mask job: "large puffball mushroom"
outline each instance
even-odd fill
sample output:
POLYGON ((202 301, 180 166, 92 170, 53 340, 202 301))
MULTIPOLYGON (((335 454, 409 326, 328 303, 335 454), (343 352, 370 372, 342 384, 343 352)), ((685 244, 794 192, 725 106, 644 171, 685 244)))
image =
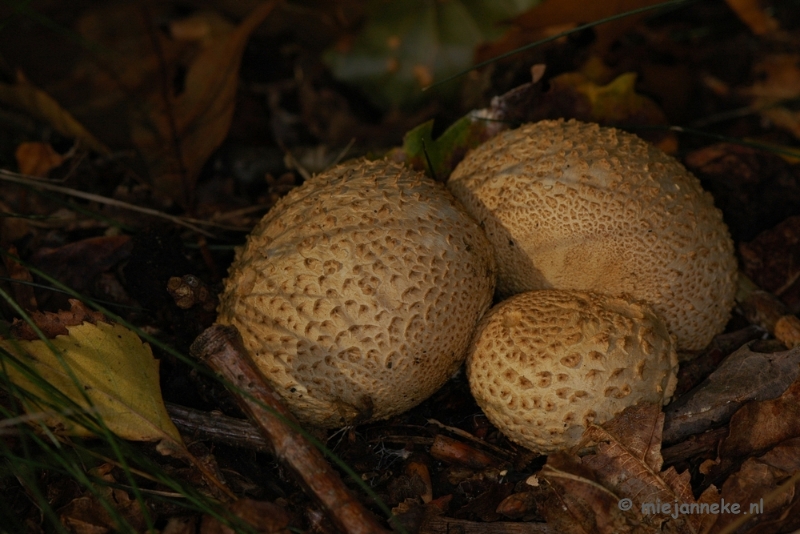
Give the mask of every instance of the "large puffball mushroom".
POLYGON ((559 290, 543 290, 518 294, 498 304, 485 315, 476 332, 466 364, 472 394, 490 421, 510 439, 538 453, 549 454, 575 445, 589 424, 602 424, 630 406, 642 401, 666 403, 676 388, 678 362, 672 337, 664 324, 646 303, 597 293, 559 290))
POLYGON ((447 186, 484 228, 494 248, 498 265, 497 293, 503 297, 525 291, 550 288, 598 291, 618 295, 627 294, 650 303, 666 322, 681 349, 702 349, 724 328, 734 301, 737 268, 732 240, 713 199, 678 161, 632 134, 594 124, 560 120, 534 123, 501 134, 469 153, 452 174, 447 186))
POLYGON ((328 428, 386 418, 411 408, 435 392, 463 363, 474 328, 491 303, 495 277, 491 246, 476 222, 459 205, 445 187, 401 165, 385 161, 360 161, 341 165, 316 176, 290 192, 256 226, 232 263, 219 307, 219 323, 236 325, 260 369, 297 417, 307 424, 328 428))

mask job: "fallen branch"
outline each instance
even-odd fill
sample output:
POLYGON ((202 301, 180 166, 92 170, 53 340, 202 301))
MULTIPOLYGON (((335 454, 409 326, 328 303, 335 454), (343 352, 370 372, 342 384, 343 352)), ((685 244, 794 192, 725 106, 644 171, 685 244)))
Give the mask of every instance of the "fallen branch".
POLYGON ((165 404, 169 415, 173 422, 182 434, 197 439, 210 441, 216 443, 222 443, 236 447, 268 453, 273 452, 269 444, 257 427, 247 420, 227 416, 220 413, 211 413, 193 409, 167 402, 165 404))
POLYGON ((245 349, 240 335, 236 328, 231 326, 214 325, 203 332, 195 341, 190 350, 193 356, 203 361, 230 384, 248 395, 235 394, 238 404, 259 428, 268 441, 273 455, 293 472, 308 494, 317 500, 337 526, 346 534, 389 534, 369 511, 355 498, 317 448, 298 432, 299 424, 283 404, 279 395, 268 385, 245 349))

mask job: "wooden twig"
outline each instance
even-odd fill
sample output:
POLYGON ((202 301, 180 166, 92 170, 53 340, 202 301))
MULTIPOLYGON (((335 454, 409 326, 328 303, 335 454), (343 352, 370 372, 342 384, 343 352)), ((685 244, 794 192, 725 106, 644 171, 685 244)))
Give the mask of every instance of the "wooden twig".
POLYGON ((257 427, 247 420, 227 416, 220 413, 212 413, 193 409, 167 402, 166 407, 171 419, 176 426, 185 436, 233 446, 240 448, 262 452, 273 452, 269 443, 264 437, 257 427))
POLYGON ((325 459, 320 451, 298 432, 299 424, 283 404, 279 395, 268 385, 245 349, 239 331, 233 326, 214 325, 203 332, 195 341, 190 350, 193 356, 203 361, 230 384, 249 395, 235 394, 238 404, 258 427, 269 443, 273 455, 293 472, 303 487, 327 512, 334 523, 346 534, 388 534, 373 515, 354 497, 336 472, 325 459))

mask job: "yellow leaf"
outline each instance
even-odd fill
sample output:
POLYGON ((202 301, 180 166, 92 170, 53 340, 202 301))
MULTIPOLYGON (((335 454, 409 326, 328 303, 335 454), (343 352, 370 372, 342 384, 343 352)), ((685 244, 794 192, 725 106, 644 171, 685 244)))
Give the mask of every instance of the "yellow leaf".
MULTIPOLYGON (((635 89, 636 73, 623 73, 606 85, 600 85, 578 72, 571 72, 557 76, 550 81, 551 93, 572 94, 578 99, 576 109, 583 107, 581 100, 586 103, 586 116, 582 118, 603 124, 642 124, 646 125, 667 124, 666 117, 660 107, 651 99, 637 93, 635 89)), ((677 141, 673 133, 666 133, 655 140, 650 141, 669 154, 677 149, 677 141)))
MULTIPOLYGON (((7 340, 0 341, 0 346, 25 362, 44 380, 87 411, 89 407, 78 386, 86 393, 94 406, 94 412, 112 432, 125 439, 139 441, 162 441, 161 445, 173 450, 184 449, 180 435, 166 412, 159 385, 158 361, 154 358, 149 345, 143 343, 137 335, 121 325, 100 322, 67 327, 70 335, 60 335, 50 341, 60 353, 79 383, 74 382, 51 349, 41 340, 12 342, 7 340)), ((90 434, 88 430, 54 413, 47 408, 28 404, 25 409, 30 413, 47 412, 44 421, 59 432, 85 436, 90 434)), ((14 365, 7 363, 5 369, 12 382, 42 399, 58 404, 49 394, 22 374, 14 365)))

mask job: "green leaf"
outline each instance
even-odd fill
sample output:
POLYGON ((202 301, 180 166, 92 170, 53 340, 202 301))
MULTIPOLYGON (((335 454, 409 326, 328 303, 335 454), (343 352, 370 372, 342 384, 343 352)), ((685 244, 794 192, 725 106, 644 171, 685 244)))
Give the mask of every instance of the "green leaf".
POLYGON ((438 138, 434 140, 432 136, 434 120, 428 121, 407 132, 399 155, 393 155, 392 158, 402 160, 415 169, 424 171, 435 180, 445 182, 454 168, 464 157, 469 150, 478 146, 491 137, 500 129, 506 127, 483 118, 477 118, 472 114, 468 114, 454 123, 438 138))
MULTIPOLYGON (((345 51, 329 50, 324 58, 337 78, 360 87, 379 107, 409 107, 424 97, 421 89, 436 80, 453 75, 470 66, 475 46, 483 41, 495 38, 502 34, 503 28, 499 23, 537 4, 540 0, 449 0, 444 2, 433 0, 414 0, 403 2, 371 0, 367 23, 350 48, 345 51)), ((455 91, 455 84, 437 90, 447 96, 455 91)))

